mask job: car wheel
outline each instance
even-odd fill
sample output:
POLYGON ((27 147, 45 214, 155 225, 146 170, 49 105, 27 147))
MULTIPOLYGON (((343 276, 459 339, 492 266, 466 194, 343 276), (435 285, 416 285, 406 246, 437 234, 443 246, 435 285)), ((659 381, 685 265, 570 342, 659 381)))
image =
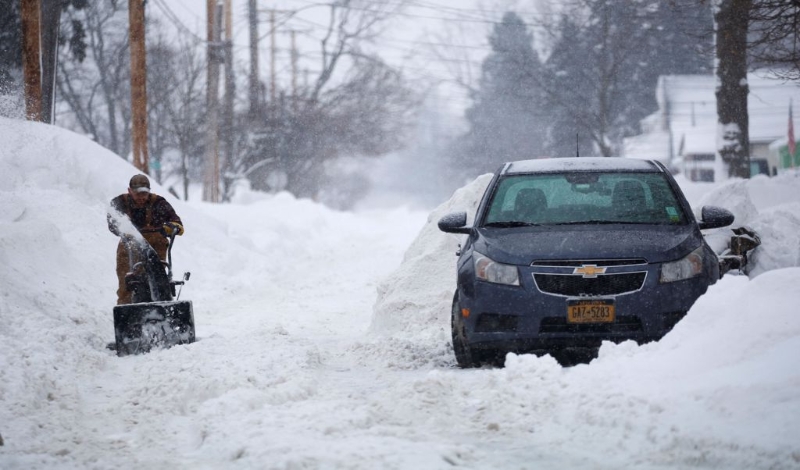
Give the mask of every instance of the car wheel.
POLYGON ((462 368, 473 368, 481 366, 483 363, 503 368, 505 355, 494 349, 476 349, 471 347, 467 341, 463 325, 457 319, 460 314, 460 308, 458 304, 458 296, 456 292, 454 296, 451 312, 451 330, 453 346, 457 364, 462 368))
POLYGON ((460 309, 458 303, 458 294, 457 291, 454 295, 451 311, 451 331, 453 347, 456 360, 459 367, 464 368, 472 368, 481 365, 473 356, 472 350, 466 340, 463 324, 457 321, 458 315, 460 315, 460 309))

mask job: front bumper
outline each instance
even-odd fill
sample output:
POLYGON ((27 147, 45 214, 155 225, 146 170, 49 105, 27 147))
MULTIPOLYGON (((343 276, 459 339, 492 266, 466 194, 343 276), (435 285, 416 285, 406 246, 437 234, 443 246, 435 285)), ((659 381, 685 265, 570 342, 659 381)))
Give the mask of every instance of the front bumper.
MULTIPOLYGON (((660 339, 682 318, 699 296, 703 294, 711 282, 706 275, 666 284, 658 283, 660 264, 642 264, 607 268, 607 275, 643 275, 644 279, 636 290, 614 294, 582 295, 542 292, 551 288, 540 286, 533 275, 571 276, 573 268, 540 266, 520 268, 520 286, 508 286, 475 280, 471 273, 460 275, 458 295, 459 309, 469 309, 469 316, 459 316, 455 321, 463 330, 470 346, 478 349, 487 348, 516 352, 582 347, 598 347, 602 341, 618 341, 633 340, 642 343, 660 339), (615 321, 608 323, 575 324, 567 322, 567 302, 576 299, 589 300, 594 299, 613 299, 615 308, 615 321)), ((579 279, 592 284, 592 279, 579 279)), ((607 280, 598 276, 598 282, 607 280)))

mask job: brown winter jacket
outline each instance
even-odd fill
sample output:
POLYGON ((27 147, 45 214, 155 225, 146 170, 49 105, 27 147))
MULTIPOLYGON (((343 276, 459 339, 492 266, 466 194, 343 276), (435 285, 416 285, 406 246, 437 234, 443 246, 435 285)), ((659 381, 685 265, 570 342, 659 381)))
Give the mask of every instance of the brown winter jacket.
MULTIPOLYGON (((141 207, 136 207, 132 197, 126 193, 112 199, 111 206, 122 214, 127 215, 133 224, 141 233, 154 232, 159 232, 166 223, 171 222, 179 224, 181 228, 179 233, 183 232, 181 220, 167 200, 160 196, 151 193, 146 204, 141 207)), ((116 214, 110 213, 107 216, 109 230, 116 235, 120 235, 116 214)))

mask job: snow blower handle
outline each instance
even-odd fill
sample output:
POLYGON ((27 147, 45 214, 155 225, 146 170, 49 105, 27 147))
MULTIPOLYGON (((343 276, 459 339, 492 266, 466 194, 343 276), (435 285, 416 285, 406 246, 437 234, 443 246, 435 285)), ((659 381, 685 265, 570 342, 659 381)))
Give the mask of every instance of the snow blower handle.
POLYGON ((180 294, 184 283, 190 279, 190 272, 185 272, 181 281, 173 281, 172 260, 171 253, 174 242, 177 235, 177 230, 173 230, 169 235, 164 234, 169 240, 167 256, 167 271, 168 279, 173 290, 173 295, 175 296, 176 300, 180 298, 180 294), (182 287, 175 293, 175 286, 180 286, 182 287))
POLYGON ((172 278, 172 260, 171 253, 172 249, 177 233, 178 232, 174 230, 168 235, 164 232, 169 242, 168 245, 167 260, 168 276, 171 282, 172 278))
POLYGON ((157 229, 164 237, 169 238, 174 238, 175 235, 182 233, 182 229, 179 223, 172 222, 168 222, 163 224, 161 228, 157 229))
POLYGON ((156 230, 163 236, 168 239, 168 260, 167 258, 168 266, 168 270, 171 278, 171 267, 172 263, 171 258, 171 252, 174 241, 176 236, 180 230, 180 226, 178 224, 171 222, 167 222, 160 228, 156 230))

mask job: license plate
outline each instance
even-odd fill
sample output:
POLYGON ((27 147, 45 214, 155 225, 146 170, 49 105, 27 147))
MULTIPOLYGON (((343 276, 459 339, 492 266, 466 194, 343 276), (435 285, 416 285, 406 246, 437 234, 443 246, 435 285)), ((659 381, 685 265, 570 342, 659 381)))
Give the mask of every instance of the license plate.
POLYGON ((615 318, 615 310, 614 301, 609 299, 604 299, 600 300, 575 300, 567 302, 567 323, 604 323, 613 322, 615 318))

